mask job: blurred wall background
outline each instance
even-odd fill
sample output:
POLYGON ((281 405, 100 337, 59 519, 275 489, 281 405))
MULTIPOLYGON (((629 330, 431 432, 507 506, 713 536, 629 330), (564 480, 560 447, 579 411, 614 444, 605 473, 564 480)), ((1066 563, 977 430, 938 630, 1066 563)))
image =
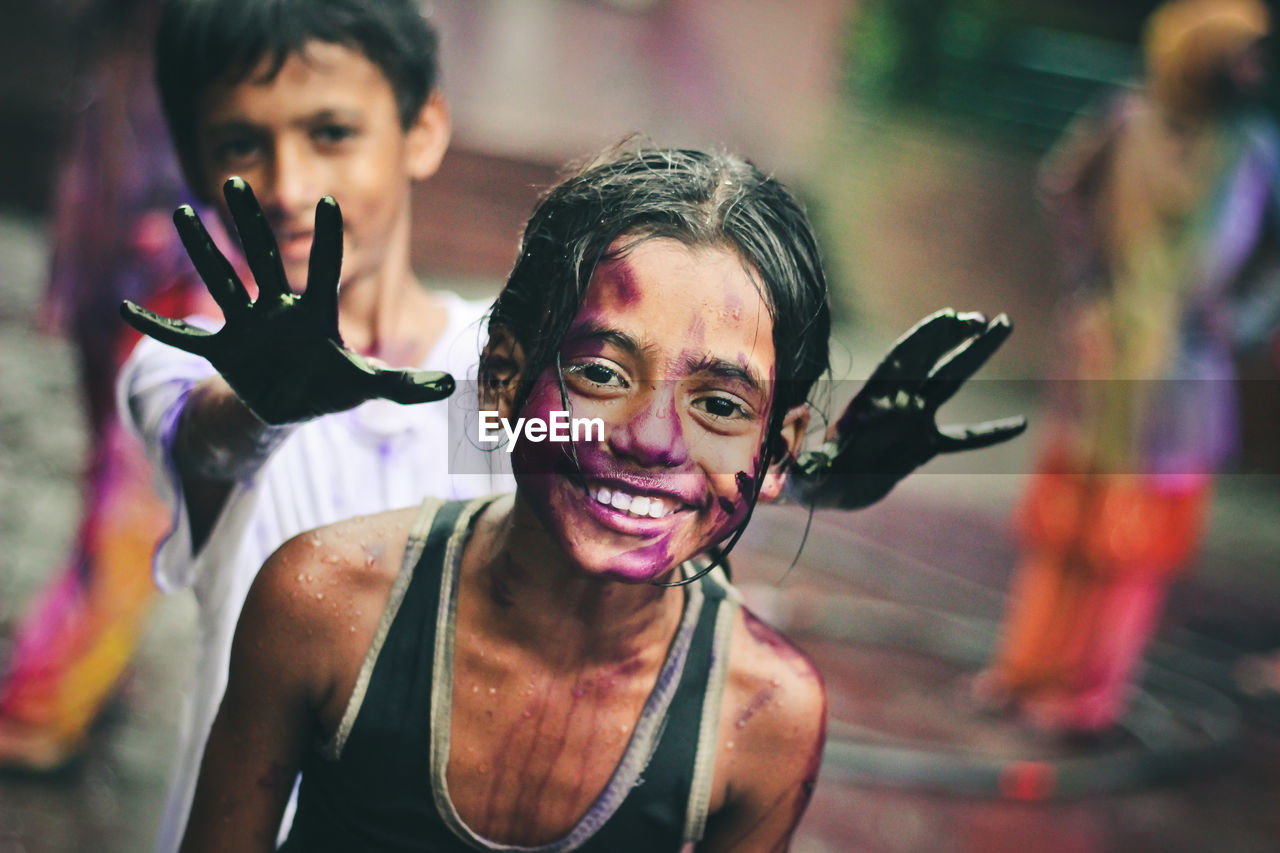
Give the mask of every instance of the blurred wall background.
MULTIPOLYGON (((435 277, 500 280, 510 266, 521 226, 540 188, 554 181, 557 166, 637 132, 659 144, 724 147, 745 154, 790 182, 804 195, 823 238, 840 318, 870 350, 879 349, 924 313, 945 305, 1012 314, 1019 330, 989 369, 992 376, 1037 378, 1046 374, 1058 287, 1055 262, 1034 193, 1035 164, 1069 119, 1109 87, 1123 84, 1138 72, 1136 42, 1154 0, 430 0, 443 43, 443 84, 455 117, 455 140, 439 176, 417 188, 414 253, 418 268, 435 277)), ((40 217, 47 210, 54 172, 74 114, 78 47, 71 23, 91 0, 54 0, 44 3, 7 3, 0 12, 0 206, 40 217)), ((1246 415, 1249 435, 1262 434, 1268 414, 1246 415)))

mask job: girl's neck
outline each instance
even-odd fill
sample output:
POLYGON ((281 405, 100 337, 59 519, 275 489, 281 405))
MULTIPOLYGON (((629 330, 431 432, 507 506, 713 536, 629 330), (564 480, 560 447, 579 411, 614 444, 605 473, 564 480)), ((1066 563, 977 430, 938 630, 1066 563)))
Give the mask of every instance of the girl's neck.
POLYGON ((563 655, 567 647, 579 649, 582 657, 613 660, 627 658, 641 648, 666 647, 660 640, 674 632, 684 602, 684 591, 645 584, 633 584, 591 576, 572 563, 529 508, 517 497, 500 502, 480 524, 486 526, 485 534, 476 538, 487 542, 470 561, 472 588, 484 609, 494 618, 494 626, 513 641, 530 648, 555 644, 557 655, 563 655))

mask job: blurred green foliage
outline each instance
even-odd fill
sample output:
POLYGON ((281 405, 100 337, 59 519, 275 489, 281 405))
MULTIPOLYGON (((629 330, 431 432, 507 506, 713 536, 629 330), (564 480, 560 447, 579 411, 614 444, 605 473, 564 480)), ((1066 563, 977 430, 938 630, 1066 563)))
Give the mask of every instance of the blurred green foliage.
MULTIPOLYGON (((1041 150, 1051 144, 1072 117, 1090 106, 1105 89, 1133 83, 1142 71, 1138 44, 1146 17, 1160 4, 1151 0, 911 0, 865 0, 848 20, 845 90, 855 109, 875 111, 909 106, 933 110, 983 127, 1022 145, 1041 150)), ((1280 106, 1280 89, 1273 79, 1265 102, 1280 106)))

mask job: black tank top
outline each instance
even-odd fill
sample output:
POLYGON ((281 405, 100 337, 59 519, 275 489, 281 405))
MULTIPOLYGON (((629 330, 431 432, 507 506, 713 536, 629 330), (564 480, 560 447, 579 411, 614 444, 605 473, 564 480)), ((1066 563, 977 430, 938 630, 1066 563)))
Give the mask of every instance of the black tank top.
POLYGON ((339 728, 331 741, 304 756, 297 812, 284 850, 293 853, 316 851, 502 851, 610 853, 679 851, 684 842, 700 840, 705 822, 715 756, 720 702, 727 674, 728 638, 738 598, 717 570, 687 588, 682 620, 621 761, 597 801, 565 836, 547 844, 528 846, 500 844, 480 837, 464 824, 449 799, 445 779, 450 728, 454 621, 458 564, 473 520, 489 500, 444 503, 430 498, 424 503, 410 538, 404 561, 339 728))

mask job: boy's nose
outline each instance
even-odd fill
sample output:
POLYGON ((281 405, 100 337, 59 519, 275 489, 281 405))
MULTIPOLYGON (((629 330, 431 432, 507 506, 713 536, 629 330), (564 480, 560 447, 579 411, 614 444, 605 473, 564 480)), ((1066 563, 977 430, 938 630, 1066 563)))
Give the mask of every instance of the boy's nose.
POLYGON ((297 146, 286 143, 277 145, 270 175, 270 185, 262 195, 264 207, 269 213, 288 223, 307 216, 327 190, 323 185, 322 175, 313 158, 297 146))
POLYGON ((644 467, 677 467, 688 460, 688 451, 683 434, 683 428, 677 409, 673 383, 651 383, 648 394, 644 395, 629 408, 627 419, 610 430, 609 439, 611 448, 618 457, 630 460, 644 467))

